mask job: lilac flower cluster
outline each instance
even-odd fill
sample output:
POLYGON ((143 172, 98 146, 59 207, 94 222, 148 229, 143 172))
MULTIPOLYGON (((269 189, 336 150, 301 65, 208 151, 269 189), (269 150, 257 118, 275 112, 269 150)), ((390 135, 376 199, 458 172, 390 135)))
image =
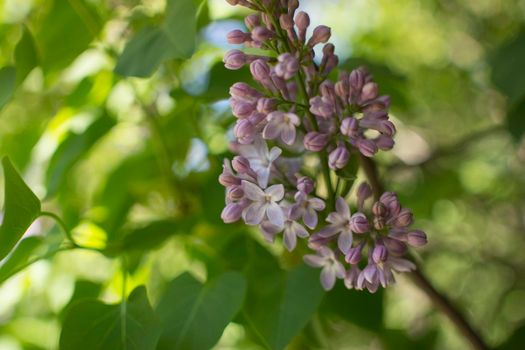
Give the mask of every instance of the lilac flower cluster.
POLYGON ((389 119, 388 110, 390 103, 389 97, 379 95, 377 85, 362 67, 349 73, 341 72, 337 82, 331 82, 326 76, 339 65, 334 46, 328 42, 331 35, 330 27, 322 26, 314 28, 309 38, 306 34, 311 22, 307 13, 298 10, 298 0, 227 0, 230 4, 243 6, 257 11, 244 19, 248 31, 234 30, 227 35, 230 44, 243 44, 256 54, 248 54, 240 50, 231 50, 225 55, 224 62, 227 69, 240 69, 247 66, 259 87, 254 87, 242 82, 234 84, 230 89, 232 114, 237 118, 233 131, 236 140, 231 142, 231 149, 236 155, 231 161, 226 159, 219 180, 226 189, 226 205, 220 217, 228 224, 242 219, 246 225, 257 226, 267 240, 273 242, 278 235, 282 234, 284 246, 291 252, 297 245, 298 239, 308 239, 308 246, 317 253, 303 257, 306 263, 321 268, 321 284, 327 291, 333 287, 337 278, 343 279, 347 288, 366 289, 373 292, 394 282, 393 270, 399 272, 412 270, 416 267, 408 260, 401 258, 407 253, 408 245, 420 247, 426 243, 425 232, 408 229, 413 220, 411 211, 401 207, 395 193, 387 192, 368 208, 365 204, 372 195, 372 189, 365 183, 357 188, 357 210, 353 215, 345 198, 349 191, 342 191, 339 186, 332 187, 331 178, 338 175, 337 170, 346 168, 351 157, 372 157, 380 150, 390 150, 394 145, 395 126, 389 119), (324 43, 321 60, 315 60, 314 47, 324 43), (317 155, 318 165, 304 162, 311 155, 317 155), (324 178, 324 186, 316 186, 321 173, 324 178), (329 198, 321 197, 326 192, 329 198))

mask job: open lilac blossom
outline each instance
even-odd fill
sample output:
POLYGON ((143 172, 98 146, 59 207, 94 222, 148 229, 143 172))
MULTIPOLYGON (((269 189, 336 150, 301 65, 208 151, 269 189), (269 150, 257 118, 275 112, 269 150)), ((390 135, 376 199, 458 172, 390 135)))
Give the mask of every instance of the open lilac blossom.
POLYGON ((309 265, 315 267, 321 267, 322 269, 320 278, 321 284, 325 290, 331 290, 333 287, 337 278, 341 279, 345 277, 345 270, 342 264, 335 256, 334 252, 327 247, 322 247, 318 250, 316 255, 304 255, 304 261, 309 265))
POLYGON ((331 28, 321 25, 311 29, 309 14, 299 10, 299 0, 277 1, 227 0, 231 4, 245 7, 256 12, 245 16, 246 31, 234 30, 228 34, 228 43, 259 49, 260 55, 253 55, 237 49, 227 52, 224 59, 225 67, 233 70, 244 69, 251 73, 255 86, 240 81, 231 86, 229 100, 235 120, 232 124, 234 137, 230 149, 235 155, 231 163, 226 159, 219 181, 225 188, 225 207, 220 216, 227 223, 241 221, 258 228, 265 240, 273 242, 280 236, 286 250, 291 251, 304 244, 317 253, 305 255, 303 260, 309 265, 322 268, 320 280, 324 289, 331 290, 338 279, 343 279, 346 288, 373 291, 395 282, 394 273, 412 271, 416 265, 404 258, 410 247, 421 247, 427 243, 427 236, 423 231, 411 228, 414 218, 411 210, 402 207, 395 192, 386 192, 378 198, 370 200, 377 190, 364 183, 353 185, 349 179, 358 175, 347 173, 356 160, 373 157, 380 151, 393 149, 396 128, 389 115, 390 98, 380 94, 380 88, 365 68, 359 67, 349 72, 341 71, 336 82, 328 78, 339 62, 334 45, 330 42, 331 28), (316 45, 323 44, 321 57, 315 58, 316 45), (327 220, 320 222, 319 216, 327 220))

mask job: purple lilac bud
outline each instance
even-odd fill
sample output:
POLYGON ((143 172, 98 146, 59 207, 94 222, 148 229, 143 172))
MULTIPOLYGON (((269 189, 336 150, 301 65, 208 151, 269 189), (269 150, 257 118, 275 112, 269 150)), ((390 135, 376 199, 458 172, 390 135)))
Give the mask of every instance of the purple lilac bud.
POLYGON ((386 192, 381 195, 379 201, 385 205, 388 210, 389 215, 392 216, 397 216, 401 210, 401 206, 398 199, 396 194, 393 192, 386 192))
POLYGON ((350 74, 349 79, 349 83, 353 91, 361 91, 365 82, 366 73, 363 69, 359 68, 360 69, 353 70, 350 74))
POLYGON ((375 99, 378 95, 378 86, 377 84, 372 82, 368 82, 363 86, 362 91, 360 98, 361 102, 369 101, 370 100, 375 99))
POLYGON ((244 192, 241 186, 242 185, 236 185, 229 187, 227 190, 227 198, 233 201, 237 201, 241 200, 244 196, 244 192))
POLYGON ((258 100, 257 105, 257 111, 264 114, 268 114, 275 110, 275 109, 277 105, 277 100, 272 98, 262 98, 258 100))
POLYGON ((305 12, 301 11, 296 15, 295 20, 295 22, 298 29, 298 34, 300 42, 304 42, 306 38, 306 31, 310 24, 310 20, 309 15, 305 12))
POLYGON ((249 103, 244 101, 239 101, 232 99, 231 103, 233 115, 237 117, 237 118, 244 119, 248 118, 255 110, 255 106, 253 103, 249 103))
POLYGON ((256 14, 252 14, 248 16, 247 16, 244 21, 246 26, 250 31, 261 24, 261 22, 260 15, 256 14))
POLYGON ((223 210, 221 214, 221 219, 226 223, 232 223, 237 221, 241 218, 244 207, 238 203, 229 203, 223 210))
POLYGON ((262 42, 266 41, 274 36, 275 34, 274 32, 262 26, 258 26, 252 30, 252 36, 254 40, 262 42))
POLYGON ((361 261, 363 244, 361 244, 356 247, 350 248, 345 256, 345 259, 348 263, 353 265, 357 264, 361 261))
POLYGON ((411 211, 409 209, 403 208, 395 218, 392 223, 394 227, 406 227, 412 224, 413 219, 413 215, 411 211))
POLYGON ((378 148, 385 151, 391 150, 394 146, 395 143, 391 136, 384 135, 379 135, 375 140, 375 142, 378 148))
POLYGON ((232 161, 232 166, 235 171, 240 174, 249 174, 253 171, 250 166, 249 160, 242 156, 235 156, 232 161))
POLYGON ((288 14, 281 14, 281 16, 279 18, 280 25, 282 29, 287 30, 287 31, 293 29, 294 23, 292 17, 288 14))
POLYGON ((350 154, 346 147, 345 148, 344 144, 339 144, 339 146, 331 152, 330 151, 329 158, 329 167, 334 170, 341 169, 345 167, 349 160, 350 154))
POLYGON ((318 152, 324 149, 326 146, 329 140, 329 135, 320 133, 318 132, 310 132, 305 135, 303 142, 306 149, 314 152, 318 152))
POLYGON ((257 102, 260 97, 262 97, 261 93, 247 84, 246 83, 238 82, 231 87, 229 91, 231 96, 236 99, 243 101, 250 102, 257 102))
POLYGON ((335 106, 332 100, 326 97, 316 96, 310 100, 310 110, 314 115, 326 118, 331 118, 335 113, 335 106))
POLYGON ((230 31, 227 36, 227 39, 228 43, 233 44, 242 44, 246 41, 250 40, 251 39, 251 35, 249 33, 245 33, 240 30, 236 29, 237 30, 230 31))
POLYGON ((384 243, 390 253, 395 254, 393 255, 401 256, 407 253, 408 249, 407 245, 399 240, 388 237, 384 237, 386 238, 383 238, 384 243))
POLYGON ((357 190, 357 202, 359 210, 362 211, 363 209, 364 203, 367 199, 371 197, 373 193, 371 188, 366 182, 362 182, 359 186, 357 190))
POLYGON ((352 216, 349 223, 351 230, 356 233, 361 234, 368 232, 370 228, 370 225, 368 220, 364 214, 360 213, 357 213, 353 215, 352 216))
POLYGON ((352 117, 346 117, 341 123, 340 130, 343 135, 348 136, 356 136, 359 129, 359 124, 358 120, 352 117))
POLYGON ((313 191, 314 187, 314 183, 312 179, 306 176, 303 176, 298 179, 297 184, 297 189, 303 193, 305 194, 309 194, 313 191))
POLYGON ((427 244, 427 236, 424 231, 419 230, 415 230, 407 233, 407 243, 415 247, 419 247, 423 246, 427 244))
POLYGON ((250 64, 250 71, 255 80, 262 82, 264 81, 268 81, 270 78, 270 68, 264 59, 257 59, 250 64))
POLYGON ((375 217, 384 217, 387 215, 388 211, 387 207, 381 202, 377 202, 373 204, 372 211, 375 217))
POLYGON ((307 46, 311 48, 320 43, 326 43, 330 38, 331 34, 331 30, 328 26, 320 25, 315 28, 312 35, 307 44, 307 46))
POLYGON ((373 261, 377 264, 381 263, 387 260, 388 255, 388 251, 384 245, 382 244, 377 244, 373 249, 372 253, 372 257, 373 261))
POLYGON ((225 67, 228 69, 233 70, 237 70, 241 68, 247 63, 248 59, 246 54, 239 50, 231 50, 226 53, 226 54, 223 61, 225 63, 225 67))
POLYGON ((378 148, 376 144, 371 140, 370 140, 362 138, 357 141, 357 146, 359 150, 364 156, 368 157, 372 157, 378 152, 378 148))
POLYGON ((299 69, 299 62, 296 57, 289 53, 284 53, 278 57, 278 63, 275 67, 275 71, 278 76, 283 78, 287 80, 291 78, 296 74, 299 69))
POLYGON ((255 138, 256 130, 255 126, 247 119, 240 119, 236 124, 233 131, 238 140, 242 144, 249 144, 253 142, 255 138))

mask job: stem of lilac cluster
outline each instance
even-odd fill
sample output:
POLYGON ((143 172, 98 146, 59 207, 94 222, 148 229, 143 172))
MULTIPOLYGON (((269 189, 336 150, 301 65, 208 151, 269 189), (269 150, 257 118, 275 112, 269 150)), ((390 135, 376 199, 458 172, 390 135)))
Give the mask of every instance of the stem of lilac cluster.
MULTIPOLYGON (((445 296, 437 290, 418 267, 416 270, 408 274, 413 283, 431 299, 435 306, 448 317, 451 322, 455 325, 457 329, 470 343, 475 350, 485 350, 489 348, 481 337, 474 329, 457 307, 445 296)), ((383 187, 381 183, 375 162, 369 158, 361 156, 361 166, 366 176, 372 187, 374 194, 374 198, 377 200, 383 192, 383 187)))
MULTIPOLYGON (((319 153, 320 157, 321 167, 327 191, 329 202, 329 208, 333 208, 335 201, 335 192, 331 182, 330 170, 328 166, 328 155, 322 151, 319 153)), ((304 105, 306 112, 311 124, 315 131, 320 131, 316 120, 314 116, 310 111, 309 95, 306 87, 304 77, 300 68, 296 78, 298 82, 304 98, 304 105)), ((270 15, 269 17, 278 35, 285 45, 287 51, 291 53, 291 48, 288 42, 287 37, 274 17, 270 15)), ((271 13, 261 4, 259 4, 264 12, 271 13)))

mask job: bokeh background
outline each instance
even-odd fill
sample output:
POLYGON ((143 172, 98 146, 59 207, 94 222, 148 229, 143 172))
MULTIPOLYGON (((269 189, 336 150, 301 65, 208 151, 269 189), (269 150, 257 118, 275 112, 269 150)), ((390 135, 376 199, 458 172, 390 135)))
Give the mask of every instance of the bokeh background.
MULTIPOLYGON (((145 284, 154 303, 169 280, 187 270, 203 281, 222 270, 243 270, 254 285, 269 286, 300 260, 300 253, 291 254, 263 242, 257 234, 240 225, 224 225, 220 220, 224 192, 216 180, 228 148, 232 119, 227 102, 229 85, 238 80, 249 80, 248 71, 225 71, 221 59, 227 49, 226 32, 242 26, 243 11, 220 0, 208 0, 200 4, 195 34, 182 23, 172 24, 163 0, 0 0, 0 154, 9 156, 48 210, 59 213, 80 241, 97 248, 118 246, 131 260, 130 285, 145 284), (187 40, 132 47, 128 44, 157 31, 174 31, 175 38, 195 36, 196 47, 185 47, 187 40), (143 234, 135 229, 153 223, 158 225, 143 234)), ((381 92, 392 95, 392 114, 398 128, 395 150, 378 158, 382 178, 388 188, 399 192, 403 205, 414 209, 417 225, 427 231, 430 244, 419 252, 422 268, 437 288, 453 300, 491 345, 500 349, 525 348, 525 144, 522 137, 525 130, 525 0, 302 0, 302 8, 310 13, 313 23, 330 25, 342 68, 349 69, 365 64, 380 84, 381 92)), ((409 280, 400 276, 396 286, 376 295, 345 291, 341 284, 325 296, 319 308, 288 346, 293 349, 464 349, 468 346, 451 324, 409 280)), ((94 252, 72 251, 39 261, 6 281, 0 266, 0 349, 56 349, 64 310, 73 299, 89 295, 110 303, 119 301, 122 281, 118 260, 94 252)), ((265 349, 265 345, 241 315, 229 324, 215 349, 265 349)), ((50 220, 38 219, 28 233, 42 236, 46 243, 34 251, 39 256, 62 239, 59 229, 50 220)), ((264 312, 272 299, 255 299, 248 307, 264 312)))

